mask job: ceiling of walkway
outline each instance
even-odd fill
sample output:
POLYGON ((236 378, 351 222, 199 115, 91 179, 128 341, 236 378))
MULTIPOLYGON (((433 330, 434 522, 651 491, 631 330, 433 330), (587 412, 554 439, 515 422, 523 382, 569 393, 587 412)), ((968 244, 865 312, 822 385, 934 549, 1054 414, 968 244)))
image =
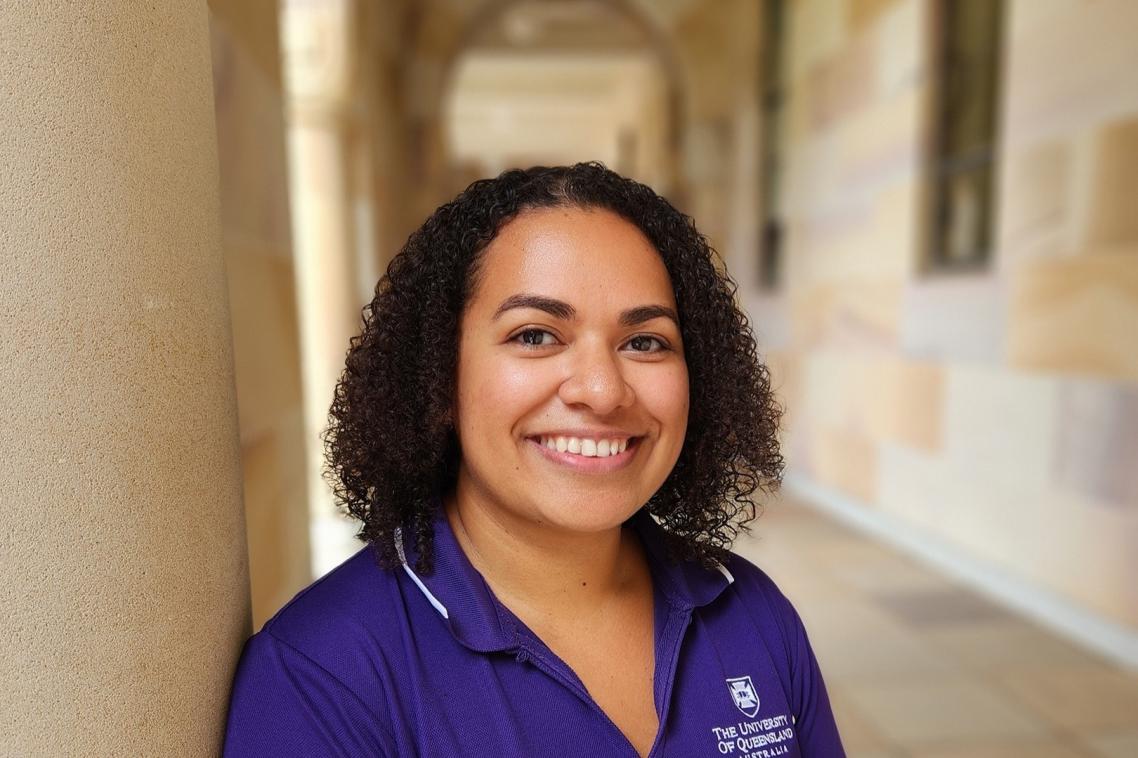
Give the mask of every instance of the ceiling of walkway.
POLYGON ((527 0, 507 6, 493 23, 485 25, 471 41, 471 49, 510 51, 540 51, 545 53, 568 50, 576 51, 601 52, 614 49, 621 50, 643 46, 647 41, 644 30, 608 4, 597 0, 563 0, 556 2, 545 0, 527 0))
MULTIPOLYGON (((662 28, 670 29, 696 7, 712 0, 628 0, 618 3, 607 0, 541 0, 530 4, 548 6, 550 14, 570 17, 574 14, 590 13, 590 6, 603 6, 605 11, 615 5, 624 5, 637 8, 646 18, 651 19, 662 28)), ((494 0, 434 0, 440 4, 447 6, 458 15, 469 20, 475 18, 489 7, 503 4, 494 0)))

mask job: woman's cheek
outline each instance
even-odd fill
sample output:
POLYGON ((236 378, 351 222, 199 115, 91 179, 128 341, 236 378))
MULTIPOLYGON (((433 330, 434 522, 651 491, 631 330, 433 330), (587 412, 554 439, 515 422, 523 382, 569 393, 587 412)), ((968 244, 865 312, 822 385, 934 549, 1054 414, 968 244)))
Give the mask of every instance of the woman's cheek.
POLYGON ((485 393, 485 399, 489 401, 505 402, 509 408, 513 403, 524 400, 538 391, 543 380, 543 372, 534 365, 535 361, 505 358, 494 362, 488 369, 481 388, 485 393))
POLYGON ((687 366, 681 362, 670 362, 669 364, 653 366, 660 370, 647 372, 641 377, 638 395, 651 414, 663 423, 678 424, 686 428, 688 410, 690 402, 687 366))
POLYGON ((476 408, 483 428, 508 432, 511 436, 526 427, 526 421, 533 421, 533 415, 547 403, 551 395, 556 395, 558 383, 553 362, 498 354, 480 365, 477 376, 472 376, 468 408, 476 408))

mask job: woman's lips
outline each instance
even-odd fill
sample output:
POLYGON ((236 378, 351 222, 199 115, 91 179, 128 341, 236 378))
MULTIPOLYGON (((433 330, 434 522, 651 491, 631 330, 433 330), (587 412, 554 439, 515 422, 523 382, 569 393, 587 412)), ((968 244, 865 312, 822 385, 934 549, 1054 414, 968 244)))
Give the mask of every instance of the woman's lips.
POLYGON ((562 452, 544 445, 536 438, 527 438, 526 442, 533 447, 538 454, 548 461, 572 470, 587 473, 606 473, 621 469, 629 465, 635 456, 642 438, 634 437, 629 440, 626 450, 617 454, 600 457, 587 456, 566 451, 562 452))

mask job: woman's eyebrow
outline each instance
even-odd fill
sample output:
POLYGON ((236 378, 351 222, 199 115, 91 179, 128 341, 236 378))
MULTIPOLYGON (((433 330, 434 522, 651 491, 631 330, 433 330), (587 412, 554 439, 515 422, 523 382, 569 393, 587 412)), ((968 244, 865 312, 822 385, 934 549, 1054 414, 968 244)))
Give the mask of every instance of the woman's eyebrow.
POLYGON ((646 305, 632 308, 622 312, 619 319, 621 325, 627 327, 635 326, 654 319, 663 317, 672 320, 678 328, 679 320, 674 309, 660 305, 646 305))
POLYGON ((577 314, 575 308, 567 303, 556 299, 537 295, 523 293, 512 295, 504 300, 498 307, 491 320, 496 320, 506 311, 517 308, 531 308, 543 311, 561 320, 573 320, 577 314))
MULTIPOLYGON (((524 293, 512 295, 506 299, 498 306, 491 320, 496 320, 506 311, 517 308, 531 308, 543 311, 561 320, 573 320, 576 316, 576 310, 572 305, 556 299, 538 295, 524 293)), ((661 305, 644 305, 625 310, 620 314, 619 321, 621 326, 630 327, 661 317, 670 319, 679 327, 679 319, 674 309, 661 305)))

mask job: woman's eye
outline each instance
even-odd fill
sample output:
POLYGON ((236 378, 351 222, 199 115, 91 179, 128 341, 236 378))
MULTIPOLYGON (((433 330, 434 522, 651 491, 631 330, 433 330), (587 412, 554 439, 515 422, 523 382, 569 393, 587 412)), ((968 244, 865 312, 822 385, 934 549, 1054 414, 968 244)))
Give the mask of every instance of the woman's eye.
POLYGON ((659 338, 643 335, 639 335, 630 339, 627 344, 634 352, 662 352, 668 348, 659 338))
POLYGON ((526 329, 513 337, 511 341, 518 342, 527 347, 539 347, 548 346, 556 344, 556 338, 549 331, 538 329, 526 329))

